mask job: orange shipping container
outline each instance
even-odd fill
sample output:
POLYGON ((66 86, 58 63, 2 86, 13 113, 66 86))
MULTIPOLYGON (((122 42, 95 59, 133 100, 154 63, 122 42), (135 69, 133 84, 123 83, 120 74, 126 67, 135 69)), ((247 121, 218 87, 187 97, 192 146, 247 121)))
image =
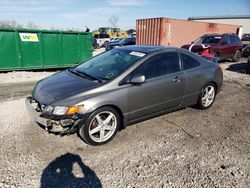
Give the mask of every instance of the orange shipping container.
POLYGON ((136 45, 154 45, 169 46, 173 46, 180 47, 185 44, 190 43, 199 37, 205 34, 218 33, 216 34, 231 33, 237 33, 240 27, 236 25, 220 24, 214 23, 208 23, 195 21, 181 20, 166 18, 151 18, 147 19, 138 19, 136 22, 136 45))

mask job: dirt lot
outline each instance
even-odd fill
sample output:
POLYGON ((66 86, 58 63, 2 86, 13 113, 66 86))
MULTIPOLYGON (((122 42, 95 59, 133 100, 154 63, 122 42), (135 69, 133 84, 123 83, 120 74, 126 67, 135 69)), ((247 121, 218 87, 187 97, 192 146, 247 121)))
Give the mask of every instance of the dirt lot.
POLYGON ((85 144, 75 135, 60 137, 47 133, 31 121, 25 110, 24 98, 34 85, 34 80, 13 85, 7 83, 0 85, 0 124, 1 128, 0 135, 0 187, 109 187, 231 187, 248 188, 250 184, 250 75, 244 73, 248 71, 244 63, 223 63, 222 67, 224 71, 224 85, 213 106, 207 110, 200 110, 188 108, 133 125, 118 133, 114 140, 102 147, 93 147, 85 144))

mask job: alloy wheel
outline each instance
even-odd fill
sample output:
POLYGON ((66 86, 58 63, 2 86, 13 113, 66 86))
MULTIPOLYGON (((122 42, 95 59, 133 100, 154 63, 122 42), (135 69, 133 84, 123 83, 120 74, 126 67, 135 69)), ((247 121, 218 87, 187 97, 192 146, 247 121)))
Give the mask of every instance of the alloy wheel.
POLYGON ((89 128, 89 135, 92 140, 99 143, 104 142, 110 138, 111 137, 112 137, 116 130, 117 126, 117 119, 115 115, 112 112, 108 111, 104 111, 99 113, 91 120, 89 128))
POLYGON ((215 96, 215 89, 212 85, 208 85, 203 91, 202 96, 201 102, 202 100, 202 104, 204 107, 208 107, 213 103, 215 96))

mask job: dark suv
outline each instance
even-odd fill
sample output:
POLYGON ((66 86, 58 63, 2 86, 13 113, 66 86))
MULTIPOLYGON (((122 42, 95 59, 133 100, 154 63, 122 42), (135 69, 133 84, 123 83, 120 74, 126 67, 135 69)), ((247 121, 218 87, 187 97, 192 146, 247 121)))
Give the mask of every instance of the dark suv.
POLYGON ((250 55, 250 34, 245 34, 242 38, 241 40, 243 45, 242 56, 243 57, 249 57, 250 55))
POLYGON ((241 41, 237 35, 233 34, 207 34, 197 39, 190 44, 183 45, 182 48, 184 48, 195 53, 205 56, 219 57, 220 60, 229 58, 235 61, 240 61, 242 53, 242 48, 243 46, 241 41))
POLYGON ((122 46, 135 45, 136 43, 136 38, 134 37, 128 37, 121 40, 122 41, 109 42, 106 47, 106 50, 110 50, 114 48, 116 48, 122 46))

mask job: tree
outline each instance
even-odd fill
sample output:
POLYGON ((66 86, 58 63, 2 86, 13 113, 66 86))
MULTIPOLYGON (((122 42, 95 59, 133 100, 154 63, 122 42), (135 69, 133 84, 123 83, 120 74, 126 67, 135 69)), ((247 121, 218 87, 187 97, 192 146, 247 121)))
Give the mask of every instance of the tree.
POLYGON ((116 28, 118 26, 119 18, 117 15, 115 15, 111 16, 108 20, 108 21, 110 24, 112 28, 116 28))
POLYGON ((5 21, 0 21, 0 28, 22 28, 24 27, 20 24, 19 24, 14 20, 11 21, 7 20, 3 20, 5 21))
POLYGON ((32 22, 28 22, 28 25, 27 23, 26 28, 31 29, 39 29, 41 28, 32 22))

